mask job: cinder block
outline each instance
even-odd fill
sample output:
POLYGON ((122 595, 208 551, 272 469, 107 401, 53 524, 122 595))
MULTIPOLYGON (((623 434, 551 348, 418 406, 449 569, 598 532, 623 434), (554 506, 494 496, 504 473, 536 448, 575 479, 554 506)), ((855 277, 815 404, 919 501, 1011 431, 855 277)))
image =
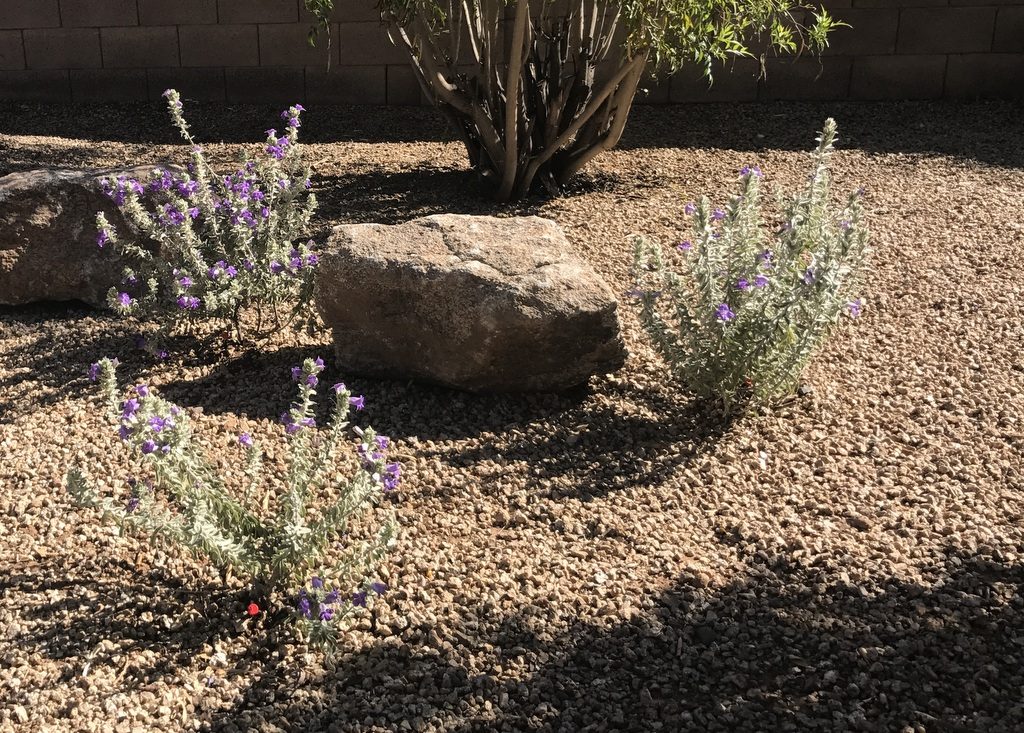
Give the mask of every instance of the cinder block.
POLYGON ((407 63, 409 59, 406 51, 392 43, 387 34, 386 28, 378 22, 343 22, 338 25, 337 43, 340 55, 341 66, 360 66, 398 64, 407 63))
POLYGON ((851 98, 867 100, 911 99, 933 99, 942 97, 946 65, 946 55, 912 56, 859 56, 853 60, 850 94, 851 98))
POLYGON ((429 104, 429 100, 424 93, 414 71, 408 63, 403 65, 390 65, 386 67, 386 103, 390 106, 421 106, 429 104))
POLYGON ((181 25, 210 24, 217 23, 217 0, 138 0, 139 22, 143 25, 181 25))
POLYGON ((0 32, 0 69, 25 69, 25 56, 21 32, 16 30, 5 30, 0 32))
POLYGON ((293 0, 218 0, 219 23, 285 23, 298 22, 298 4, 293 0))
POLYGON ((305 89, 305 74, 302 68, 230 68, 225 70, 226 78, 226 98, 229 103, 262 103, 287 105, 299 102, 306 98, 305 89))
POLYGON ((946 80, 946 96, 954 98, 979 98, 1024 99, 1024 54, 970 54, 949 56, 946 80))
POLYGON ((755 101, 758 97, 758 81, 760 74, 760 67, 758 61, 751 59, 740 59, 726 64, 719 64, 713 68, 711 82, 703 75, 702 70, 692 65, 685 66, 671 78, 669 98, 671 102, 711 102, 734 101, 755 101))
POLYGON ((66 102, 71 100, 71 92, 69 80, 69 72, 65 70, 0 70, 0 99, 53 102, 66 102))
POLYGON ((136 0, 60 0, 61 23, 63 27, 86 27, 131 26, 138 25, 138 14, 136 0))
POLYGON ((1 0, 0 5, 0 28, 19 29, 60 26, 60 15, 58 7, 58 0, 1 0))
POLYGON ((341 67, 328 73, 320 69, 307 69, 307 97, 310 104, 322 104, 383 105, 387 100, 386 66, 349 66, 341 67))
MULTIPOLYGON (((259 60, 261 66, 303 66, 327 68, 329 57, 331 68, 340 64, 337 41, 332 42, 329 48, 323 36, 316 46, 310 46, 308 39, 309 26, 298 23, 289 24, 265 24, 259 26, 259 60)), ((336 25, 332 32, 336 34, 336 25)))
POLYGON ((908 8, 901 11, 897 51, 902 54, 959 53, 984 52, 990 50, 995 26, 995 9, 991 7, 965 8, 908 8))
POLYGON ((24 31, 24 40, 27 65, 29 69, 61 69, 94 68, 101 66, 100 38, 98 29, 33 29, 24 31))
POLYGON ((795 59, 774 58, 766 60, 766 77, 760 81, 759 98, 769 100, 831 100, 842 99, 848 97, 851 62, 849 58, 841 57, 832 57, 819 59, 803 57, 795 59))
POLYGON ((230 66, 234 67, 255 66, 259 64, 258 32, 256 25, 197 25, 197 26, 179 26, 181 65, 188 67, 205 67, 230 66))
POLYGON ((852 56, 890 54, 895 52, 897 43, 897 31, 899 24, 899 10, 892 8, 851 8, 834 11, 833 15, 836 19, 851 26, 837 28, 829 36, 829 47, 824 51, 824 55, 848 55, 852 56))
POLYGON ((146 71, 139 69, 89 69, 71 71, 72 101, 143 101, 147 99, 147 86, 146 71))
POLYGON ((224 69, 170 68, 172 69, 147 69, 148 89, 149 99, 159 99, 167 89, 172 88, 177 90, 185 100, 211 101, 224 101, 226 97, 225 76, 224 69))
POLYGON ((1024 5, 1017 7, 1000 7, 997 13, 995 34, 993 44, 993 51, 1000 52, 1024 52, 1024 5))
POLYGON ((178 30, 173 26, 155 27, 109 28, 101 29, 101 34, 103 53, 103 67, 108 68, 130 68, 167 67, 179 65, 178 30))

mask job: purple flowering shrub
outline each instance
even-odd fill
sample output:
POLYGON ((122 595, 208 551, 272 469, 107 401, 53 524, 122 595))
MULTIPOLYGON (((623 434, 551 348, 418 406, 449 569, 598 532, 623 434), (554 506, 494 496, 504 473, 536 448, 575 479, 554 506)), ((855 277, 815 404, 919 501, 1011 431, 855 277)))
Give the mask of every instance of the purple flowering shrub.
POLYGON ((638 285, 631 293, 638 299, 642 324, 653 345, 670 364, 676 376, 698 397, 718 401, 727 413, 739 406, 773 403, 792 393, 809 358, 844 312, 856 318, 865 302, 853 296, 868 246, 868 232, 864 224, 860 191, 850 195, 841 210, 831 205, 829 165, 836 137, 836 123, 828 118, 812 155, 814 168, 803 191, 781 202, 781 222, 772 232, 764 227, 760 201, 762 173, 758 167, 745 167, 740 173, 740 190, 724 208, 713 208, 707 199, 686 206, 685 213, 692 218, 692 235, 675 246, 681 273, 667 264, 660 244, 636 237, 634 267, 638 285))
POLYGON ((317 206, 315 196, 308 192, 310 172, 297 139, 303 107, 296 105, 283 112, 284 133, 269 129, 262 156, 245 159, 236 171, 224 176, 215 172, 190 133, 177 91, 165 91, 172 120, 192 151, 187 169, 155 167, 148 182, 121 177, 104 180, 103 190, 121 210, 132 228, 158 244, 156 253, 120 235, 101 212, 97 217, 99 248, 115 247, 134 264, 125 270, 123 282, 108 293, 108 305, 121 315, 136 315, 158 321, 164 334, 211 321, 232 325, 238 341, 262 339, 282 327, 282 310, 294 316, 311 316, 312 271, 319 262, 313 242, 302 237, 317 206), (257 312, 254 325, 244 333, 241 315, 252 306, 257 312))
POLYGON ((363 397, 353 396, 343 383, 333 386, 333 412, 328 426, 318 431, 313 409, 323 360, 310 358, 292 371, 299 395, 282 417, 290 455, 283 494, 265 484, 261 449, 248 433, 237 438, 244 462, 245 486, 234 492, 218 475, 194 442, 188 413, 163 399, 145 383, 134 386, 122 399, 117 386, 115 360, 105 359, 90 367, 90 377, 101 382, 122 442, 148 480, 128 479, 128 496, 120 500, 100 495, 87 481, 80 467, 71 469, 66 476, 66 487, 80 505, 99 509, 104 519, 129 530, 186 547, 196 555, 205 555, 217 566, 249 578, 258 597, 290 608, 303 636, 317 646, 332 646, 347 620, 387 587, 370 578, 395 540, 396 526, 392 515, 377 531, 358 532, 353 523, 399 484, 401 465, 388 459, 389 440, 370 429, 351 428, 358 437, 359 467, 351 477, 340 473, 333 458, 348 426, 349 410, 362 410, 363 397), (349 593, 323 591, 325 578, 349 593), (326 506, 314 506, 313 497, 331 496, 326 506), (303 586, 311 573, 315 573, 312 590, 303 586), (271 512, 271 498, 279 495, 278 504, 271 512))

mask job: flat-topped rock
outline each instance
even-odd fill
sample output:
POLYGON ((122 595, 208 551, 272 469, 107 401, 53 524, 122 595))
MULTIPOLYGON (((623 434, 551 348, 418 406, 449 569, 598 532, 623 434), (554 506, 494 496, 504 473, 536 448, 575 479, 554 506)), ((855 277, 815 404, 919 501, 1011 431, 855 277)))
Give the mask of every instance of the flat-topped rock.
POLYGON ((107 290, 121 280, 124 263, 109 247, 101 250, 97 245, 96 213, 103 210, 113 226, 123 233, 127 225, 114 204, 101 192, 99 181, 110 175, 145 179, 155 166, 147 165, 127 169, 100 170, 41 169, 16 172, 0 178, 0 304, 15 305, 47 300, 81 300, 94 305, 105 305, 107 290))
POLYGON ((613 292, 591 267, 574 256, 558 224, 538 217, 500 218, 445 214, 416 219, 400 225, 360 224, 335 227, 317 272, 315 298, 324 322, 332 329, 339 366, 346 373, 401 379, 416 379, 473 391, 556 391, 583 384, 592 375, 613 372, 622 366, 626 356, 613 292))

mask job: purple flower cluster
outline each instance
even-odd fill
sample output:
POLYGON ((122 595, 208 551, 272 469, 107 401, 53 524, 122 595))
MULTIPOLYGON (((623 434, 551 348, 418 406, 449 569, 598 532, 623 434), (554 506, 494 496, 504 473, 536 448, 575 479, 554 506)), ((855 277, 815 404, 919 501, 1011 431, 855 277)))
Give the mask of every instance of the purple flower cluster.
POLYGON ((201 304, 201 300, 198 297, 185 295, 181 295, 177 299, 178 308, 182 310, 198 310, 201 304))
POLYGON ((217 280, 224 276, 229 280, 237 277, 238 271, 234 266, 228 264, 223 260, 218 260, 213 266, 209 268, 207 273, 210 280, 217 280))
MULTIPOLYGON (((318 577, 312 577, 309 588, 301 588, 297 596, 296 609, 300 617, 307 620, 317 619, 323 622, 329 621, 339 612, 342 601, 341 594, 337 589, 333 588, 328 589, 322 579, 318 577)), ((352 593, 350 602, 353 606, 364 607, 370 594, 381 595, 387 591, 388 585, 382 582, 374 582, 352 593)))
POLYGON ((385 436, 376 435, 370 443, 364 442, 358 446, 357 451, 365 470, 372 475, 373 479, 381 484, 385 492, 395 491, 399 483, 401 475, 401 465, 396 462, 386 462, 387 450, 390 445, 390 440, 385 436))
POLYGON ((740 171, 740 176, 743 177, 752 176, 756 178, 762 178, 763 174, 759 166, 744 166, 740 171))
POLYGON ((121 421, 118 433, 121 439, 127 441, 134 438, 137 442, 142 453, 147 455, 159 452, 167 454, 171 449, 169 433, 176 427, 175 417, 181 412, 177 407, 171 406, 168 415, 153 414, 143 420, 144 404, 151 396, 149 386, 140 383, 133 389, 132 394, 121 405, 121 421))

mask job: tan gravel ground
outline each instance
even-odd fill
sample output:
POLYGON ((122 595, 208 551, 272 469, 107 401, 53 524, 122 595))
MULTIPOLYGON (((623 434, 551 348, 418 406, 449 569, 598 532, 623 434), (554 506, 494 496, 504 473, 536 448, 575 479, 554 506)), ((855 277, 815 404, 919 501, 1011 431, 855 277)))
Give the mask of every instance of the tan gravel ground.
MULTIPOLYGON (((619 293, 629 288, 627 234, 640 231, 675 239, 683 203, 703 192, 722 195, 744 163, 759 162, 770 182, 792 187, 802 179, 813 134, 828 113, 837 117, 843 138, 834 173, 840 190, 866 185, 875 245, 862 319, 845 323, 806 375, 810 393, 775 412, 719 428, 668 381, 623 297, 623 316, 631 357, 625 369, 569 396, 477 397, 413 385, 346 379, 367 395, 366 421, 395 438, 407 474, 395 501, 403 534, 385 573, 393 589, 332 662, 280 641, 244 617, 245 594, 184 554, 123 538, 68 501, 60 476, 75 461, 106 487, 125 475, 115 438, 102 425, 84 369, 100 355, 119 355, 124 379, 144 378, 191 411, 219 464, 238 471, 233 435, 247 428, 268 442, 282 433, 275 420, 291 397, 287 368, 307 354, 330 356, 328 344, 293 339, 271 352, 216 360, 179 353, 157 366, 132 349, 132 327, 77 305, 41 305, 0 311, 0 731, 347 731, 353 730, 753 731, 1024 731, 1024 366, 1024 126, 1020 107, 994 105, 760 106, 638 109, 622 148, 599 159, 569 196, 516 209, 552 217, 619 293)), ((313 110, 306 123, 325 221, 401 220, 426 213, 495 211, 473 193, 460 150, 427 110, 313 110)), ((0 111, 0 172, 43 164, 92 165, 156 161, 171 153, 150 144, 173 142, 159 107, 61 108, 10 105, 0 111)), ((221 157, 277 120, 269 108, 204 107, 192 114, 199 135, 221 157)))

